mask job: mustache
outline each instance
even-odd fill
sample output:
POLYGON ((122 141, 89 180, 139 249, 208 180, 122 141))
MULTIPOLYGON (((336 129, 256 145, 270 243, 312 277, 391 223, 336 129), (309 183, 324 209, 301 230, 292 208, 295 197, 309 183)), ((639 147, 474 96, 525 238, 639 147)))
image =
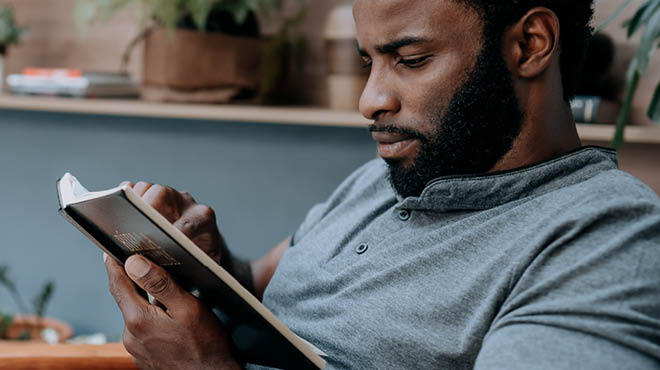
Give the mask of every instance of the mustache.
POLYGON ((381 132, 399 134, 406 135, 424 142, 428 140, 424 135, 417 131, 407 128, 400 127, 395 125, 384 125, 372 124, 368 126, 369 132, 381 132))

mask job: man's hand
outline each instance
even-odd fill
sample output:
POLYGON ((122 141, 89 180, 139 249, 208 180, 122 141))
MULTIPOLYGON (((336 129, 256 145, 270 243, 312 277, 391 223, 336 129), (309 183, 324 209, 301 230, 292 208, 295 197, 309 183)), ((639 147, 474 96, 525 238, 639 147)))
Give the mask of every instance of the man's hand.
POLYGON ((140 181, 134 185, 129 182, 123 182, 128 185, 149 204, 180 230, 198 246, 219 264, 226 263, 230 261, 221 261, 222 257, 228 256, 228 249, 217 228, 215 213, 210 207, 196 203, 195 199, 189 194, 185 192, 180 192, 172 188, 140 181))
POLYGON ((127 350, 134 358, 136 365, 141 369, 240 369, 240 364, 231 356, 229 340, 224 328, 211 311, 204 306, 200 301, 177 285, 168 273, 142 256, 134 255, 127 260, 124 268, 111 258, 104 257, 109 279, 110 291, 120 308, 126 324, 123 335, 123 343, 127 350), (138 287, 151 294, 159 303, 151 305, 139 292, 138 287))

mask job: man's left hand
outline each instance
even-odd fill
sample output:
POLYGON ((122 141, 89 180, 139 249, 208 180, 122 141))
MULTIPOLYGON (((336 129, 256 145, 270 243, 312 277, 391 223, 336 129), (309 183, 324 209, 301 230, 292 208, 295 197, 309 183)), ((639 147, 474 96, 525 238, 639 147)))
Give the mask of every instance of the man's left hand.
POLYGON ((230 339, 216 316, 196 298, 181 288, 167 272, 144 257, 136 255, 127 259, 124 267, 114 260, 105 256, 105 264, 108 274, 110 291, 117 302, 124 318, 125 324, 123 343, 127 350, 134 358, 136 365, 141 369, 241 369, 239 364, 230 353, 230 339), (157 300, 158 304, 150 304, 139 292, 140 287, 157 300))

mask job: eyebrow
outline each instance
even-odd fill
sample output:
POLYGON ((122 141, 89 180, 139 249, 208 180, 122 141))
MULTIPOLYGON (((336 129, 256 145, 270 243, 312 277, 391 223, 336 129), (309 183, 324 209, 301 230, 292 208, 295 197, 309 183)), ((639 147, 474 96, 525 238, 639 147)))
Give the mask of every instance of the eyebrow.
MULTIPOLYGON (((417 37, 403 37, 403 38, 381 45, 376 46, 375 49, 378 53, 383 54, 392 54, 396 52, 401 48, 412 45, 428 43, 431 41, 425 38, 417 37)), ((359 55, 368 58, 369 54, 357 44, 357 47, 359 55)))

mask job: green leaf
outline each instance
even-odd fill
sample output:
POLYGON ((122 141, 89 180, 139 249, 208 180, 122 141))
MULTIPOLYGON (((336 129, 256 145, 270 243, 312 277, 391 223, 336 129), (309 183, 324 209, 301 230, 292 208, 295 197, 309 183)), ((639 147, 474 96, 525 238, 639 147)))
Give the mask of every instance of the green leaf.
POLYGON ((7 314, 0 312, 0 339, 7 339, 7 337, 6 333, 9 327, 13 321, 13 315, 7 314))
POLYGON ((76 0, 74 8, 74 24, 79 34, 84 37, 92 24, 98 21, 105 22, 109 21, 116 13, 116 12, 129 5, 136 5, 136 0, 76 0))
MULTIPOLYGON (((650 58, 656 50, 656 41, 659 36, 660 38, 660 7, 656 7, 657 11, 650 18, 642 36, 635 58, 637 61, 637 68, 640 74, 644 74, 647 70, 650 58)), ((659 0, 658 4, 660 4, 659 0)))
POLYGON ((159 24, 165 27, 165 28, 174 29, 179 21, 186 15, 185 11, 182 7, 182 0, 153 0, 152 8, 153 16, 159 24))
POLYGON ((604 21, 594 29, 594 34, 600 31, 606 27, 617 18, 621 15, 621 14, 632 2, 632 0, 626 0, 619 8, 604 21))
POLYGON ((54 281, 48 281, 42 288, 41 292, 34 298, 33 303, 34 310, 35 314, 39 317, 43 317, 46 311, 47 306, 54 292, 54 281))
POLYGON ((622 27, 627 28, 627 38, 631 38, 638 28, 639 27, 641 18, 647 8, 652 4, 648 1, 640 6, 636 11, 632 18, 626 20, 622 23, 622 27))
POLYGON ((190 0, 185 3, 186 7, 192 18, 197 28, 202 32, 206 27, 208 17, 217 1, 218 0, 190 0))
POLYGON ((5 46, 18 43, 25 31, 15 23, 13 8, 8 5, 0 5, 0 45, 5 46))
POLYGON ((10 292, 16 292, 16 287, 14 282, 10 279, 9 274, 9 268, 10 267, 2 265, 4 266, 0 266, 0 285, 4 285, 10 292))
POLYGON ((225 0, 217 4, 220 8, 232 14, 237 24, 243 24, 247 18, 248 14, 251 12, 255 12, 258 10, 261 0, 225 0))
POLYGON ((97 5, 94 0, 77 0, 74 7, 74 23, 77 30, 80 35, 86 36, 90 26, 95 18, 97 11, 97 5))
POLYGON ((0 265, 0 285, 3 285, 8 291, 12 297, 18 309, 23 312, 28 312, 27 309, 28 309, 24 302, 24 301, 14 282, 9 275, 9 267, 5 265, 0 265))
POLYGON ((128 5, 136 3, 134 0, 103 0, 102 5, 99 10, 98 15, 99 20, 103 22, 107 22, 121 9, 128 5))
POLYGON ((628 32, 628 38, 631 38, 643 24, 646 24, 656 11, 659 6, 660 6, 660 2, 656 0, 649 0, 641 6, 631 20, 627 22, 628 32))
POLYGON ((649 109, 647 113, 648 117, 657 123, 660 123, 660 83, 659 83, 655 90, 653 97, 650 104, 649 109))
POLYGON ((632 104, 632 101, 636 91, 638 84, 641 75, 633 61, 630 65, 628 71, 625 92, 625 98, 621 108, 617 117, 615 132, 612 145, 615 149, 620 149, 624 141, 625 128, 627 124, 632 104))

